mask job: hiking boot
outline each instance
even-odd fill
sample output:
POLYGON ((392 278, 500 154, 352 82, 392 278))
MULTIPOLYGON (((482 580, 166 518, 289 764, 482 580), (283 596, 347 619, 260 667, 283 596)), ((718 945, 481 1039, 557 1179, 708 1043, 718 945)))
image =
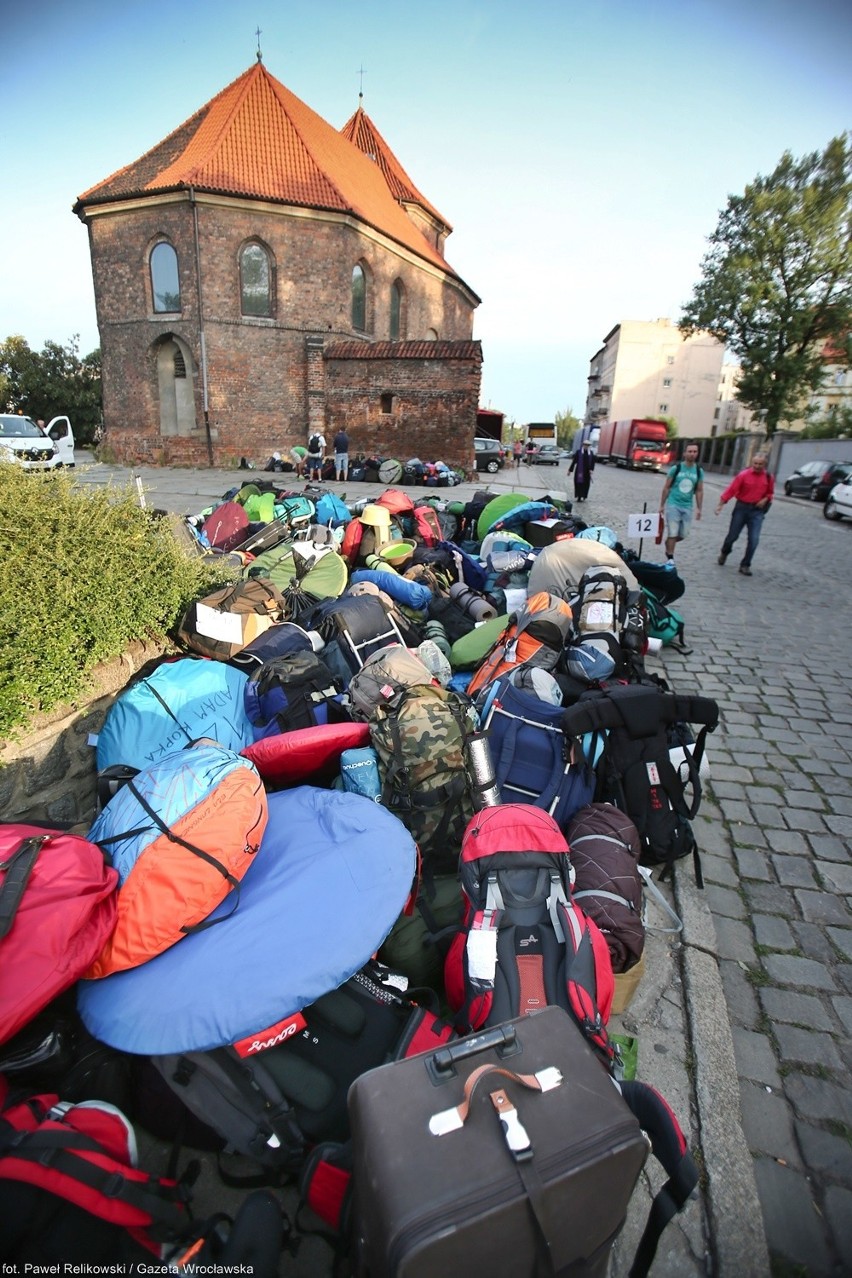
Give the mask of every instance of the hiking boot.
POLYGON ((746 565, 740 565, 739 570, 740 574, 747 576, 753 575, 751 569, 746 565))
POLYGON ((718 565, 724 566, 728 557, 728 552, 722 551, 718 557, 718 565))

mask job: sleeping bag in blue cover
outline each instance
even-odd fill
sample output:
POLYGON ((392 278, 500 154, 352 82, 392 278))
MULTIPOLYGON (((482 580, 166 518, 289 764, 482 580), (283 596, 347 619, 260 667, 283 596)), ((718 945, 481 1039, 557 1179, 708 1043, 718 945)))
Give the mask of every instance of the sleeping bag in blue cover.
POLYGON ((256 737, 245 712, 243 701, 246 674, 220 661, 187 657, 161 664, 149 675, 133 684, 123 692, 109 710, 97 740, 96 763, 98 771, 119 763, 138 768, 145 768, 202 737, 209 738, 238 753, 256 737))
POLYGON ((358 569, 351 574, 350 584, 367 581, 371 582, 384 592, 394 601, 413 610, 426 610, 432 600, 432 592, 427 586, 401 576, 394 571, 390 572, 382 570, 358 569))
MULTIPOLYGON (((138 967, 95 981, 79 982, 78 1005, 85 1025, 98 1039, 121 1050, 144 1055, 209 1050, 258 1031, 299 1010, 340 985, 361 968, 381 944, 405 906, 416 868, 415 842, 400 821, 380 805, 358 795, 304 786, 268 796, 268 822, 259 852, 242 880, 239 909, 215 926, 191 933, 170 949, 138 967)), ((226 900, 210 917, 226 915, 231 904, 226 900)))

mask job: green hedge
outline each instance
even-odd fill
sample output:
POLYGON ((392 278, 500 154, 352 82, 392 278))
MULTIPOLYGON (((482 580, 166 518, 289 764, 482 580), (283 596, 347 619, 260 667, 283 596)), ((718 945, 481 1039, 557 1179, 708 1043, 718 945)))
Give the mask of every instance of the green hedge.
POLYGON ((14 464, 0 463, 0 704, 0 739, 9 739, 36 714, 85 695, 88 674, 100 662, 118 656, 133 639, 162 640, 181 617, 188 603, 213 589, 223 578, 222 570, 210 567, 178 545, 169 521, 139 507, 137 493, 129 488, 75 489, 73 477, 64 473, 36 474, 23 472, 14 464))

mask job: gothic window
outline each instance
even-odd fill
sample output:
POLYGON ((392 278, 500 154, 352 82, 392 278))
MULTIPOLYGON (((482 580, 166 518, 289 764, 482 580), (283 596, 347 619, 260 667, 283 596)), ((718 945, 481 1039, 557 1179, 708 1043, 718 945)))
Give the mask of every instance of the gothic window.
POLYGON ((352 271, 351 292, 351 310, 352 324, 355 329, 366 332, 367 298, 367 290, 365 273, 361 265, 356 265, 352 271))
POLYGON ((150 256, 150 267, 153 310, 158 313, 176 313, 181 311, 181 302, 177 255, 171 244, 163 241, 155 245, 150 256))
POLYGON ((399 340, 403 334, 402 312, 403 306, 403 287, 400 281, 396 280, 391 286, 390 297, 390 311, 389 334, 390 340, 399 340))
POLYGON ((393 410, 393 393, 383 393, 380 398, 380 410, 383 415, 392 414, 393 410))
POLYGON ((259 243, 249 243, 241 250, 239 262, 240 271, 241 311, 243 316, 260 317, 268 317, 272 315, 272 273, 269 255, 259 243))

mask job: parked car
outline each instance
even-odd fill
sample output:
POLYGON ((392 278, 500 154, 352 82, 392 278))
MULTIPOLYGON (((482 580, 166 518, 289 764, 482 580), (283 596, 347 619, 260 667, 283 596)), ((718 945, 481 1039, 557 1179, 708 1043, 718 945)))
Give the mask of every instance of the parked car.
POLYGON ((835 485, 830 492, 825 502, 823 509, 824 517, 829 520, 838 520, 842 518, 852 518, 852 475, 850 478, 835 485))
POLYGON ((58 463, 55 445, 46 432, 29 417, 16 414, 0 414, 0 459, 16 463, 26 470, 44 470, 53 469, 58 463))
POLYGON ((530 464, 542 464, 559 465, 562 458, 562 451, 557 445, 551 444, 546 444, 537 448, 529 457, 530 464))
POLYGON ((852 476, 852 462, 844 462, 819 459, 805 463, 784 481, 784 491, 787 496, 803 496, 815 501, 825 501, 834 485, 852 476))
POLYGON ((474 437, 475 463, 476 471, 485 471, 494 474, 505 465, 505 450, 500 442, 492 438, 486 437, 474 437))

